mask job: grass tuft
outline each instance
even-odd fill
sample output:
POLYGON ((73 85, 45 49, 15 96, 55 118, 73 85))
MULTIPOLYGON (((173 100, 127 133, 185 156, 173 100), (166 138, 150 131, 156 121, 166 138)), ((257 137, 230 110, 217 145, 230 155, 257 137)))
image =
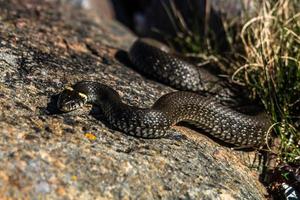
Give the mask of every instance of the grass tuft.
POLYGON ((233 76, 233 80, 240 82, 252 89, 253 93, 261 99, 272 120, 274 131, 281 141, 279 147, 275 153, 280 159, 280 162, 296 164, 300 162, 300 134, 296 124, 300 121, 300 112, 299 104, 300 98, 300 13, 297 1, 289 0, 282 0, 276 1, 266 0, 259 3, 258 15, 246 22, 242 29, 241 34, 242 41, 244 45, 246 61, 244 65, 237 69, 233 76))

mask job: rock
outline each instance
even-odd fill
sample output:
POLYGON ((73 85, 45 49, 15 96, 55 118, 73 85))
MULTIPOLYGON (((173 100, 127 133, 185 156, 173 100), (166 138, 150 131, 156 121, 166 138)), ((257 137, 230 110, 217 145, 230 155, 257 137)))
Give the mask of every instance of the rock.
POLYGON ((95 109, 89 114, 90 106, 75 112, 62 114, 57 111, 55 105, 57 95, 65 86, 80 80, 95 80, 110 85, 122 95, 124 101, 133 105, 150 106, 161 95, 170 92, 171 88, 147 79, 133 70, 129 65, 125 65, 119 60, 136 38, 114 21, 94 21, 83 11, 58 1, 12 0, 0 0, 0 105, 1 109, 0 120, 0 188, 1 198, 22 199, 175 199, 264 199, 265 189, 258 180, 258 173, 250 168, 253 158, 253 153, 232 150, 217 143, 202 134, 178 125, 173 137, 158 139, 143 139, 132 137, 115 130, 105 122, 102 115, 95 109))

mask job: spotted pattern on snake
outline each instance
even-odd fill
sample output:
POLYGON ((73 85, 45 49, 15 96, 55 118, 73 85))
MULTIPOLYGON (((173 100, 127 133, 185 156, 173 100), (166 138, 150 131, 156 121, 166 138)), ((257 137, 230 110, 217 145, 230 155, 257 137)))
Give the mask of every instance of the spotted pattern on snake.
POLYGON ((218 83, 219 79, 205 70, 199 71, 195 66, 184 61, 173 55, 159 49, 144 39, 135 41, 129 53, 130 58, 134 65, 139 66, 140 70, 149 75, 155 76, 161 81, 181 90, 188 90, 193 92, 179 91, 163 95, 154 104, 151 108, 141 108, 128 105, 122 102, 120 97, 117 92, 108 86, 97 82, 89 81, 82 81, 77 83, 70 88, 66 88, 60 95, 57 104, 59 110, 66 112, 77 109, 87 103, 91 103, 101 108, 108 122, 116 128, 128 134, 145 138, 159 138, 171 133, 171 127, 181 121, 184 121, 195 125, 214 137, 222 141, 237 147, 257 147, 264 143, 269 124, 267 119, 262 120, 257 116, 253 116, 240 113, 220 103, 215 95, 205 95, 195 92, 200 91, 212 91, 215 93, 226 91, 223 87, 223 85, 218 83))

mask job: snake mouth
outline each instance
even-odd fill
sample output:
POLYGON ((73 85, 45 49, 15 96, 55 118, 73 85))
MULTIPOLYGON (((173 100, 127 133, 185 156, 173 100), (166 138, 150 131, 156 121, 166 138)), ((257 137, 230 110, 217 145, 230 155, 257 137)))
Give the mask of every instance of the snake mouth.
POLYGON ((63 112, 69 112, 77 109, 83 105, 82 103, 78 102, 70 101, 72 102, 68 102, 60 103, 58 105, 58 109, 63 112))

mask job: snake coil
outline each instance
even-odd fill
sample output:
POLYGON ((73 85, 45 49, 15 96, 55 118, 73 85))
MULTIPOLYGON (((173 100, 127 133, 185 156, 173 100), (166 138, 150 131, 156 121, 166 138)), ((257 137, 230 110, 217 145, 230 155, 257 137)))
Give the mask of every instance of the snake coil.
POLYGON ((128 134, 140 137, 149 138, 157 138, 165 136, 175 124, 181 121, 191 123, 204 130, 212 136, 237 147, 255 147, 261 145, 264 141, 269 124, 267 120, 262 120, 257 116, 247 115, 236 111, 220 103, 216 96, 223 93, 228 94, 229 89, 218 83, 219 79, 204 69, 199 71, 196 67, 158 48, 156 43, 152 43, 147 39, 140 39, 134 43, 129 53, 129 56, 134 65, 146 74, 157 77, 161 81, 181 90, 188 90, 193 92, 183 91, 179 91, 166 94, 159 98, 151 108, 141 108, 128 105, 122 102, 120 97, 117 92, 110 87, 100 83, 91 81, 83 81, 76 83, 72 88, 67 88, 60 94, 58 102, 58 108, 65 112, 77 109, 87 103, 91 103, 100 107, 108 121, 111 124, 116 128, 128 134), (208 91, 218 94, 215 96, 198 94, 197 91, 208 91))

